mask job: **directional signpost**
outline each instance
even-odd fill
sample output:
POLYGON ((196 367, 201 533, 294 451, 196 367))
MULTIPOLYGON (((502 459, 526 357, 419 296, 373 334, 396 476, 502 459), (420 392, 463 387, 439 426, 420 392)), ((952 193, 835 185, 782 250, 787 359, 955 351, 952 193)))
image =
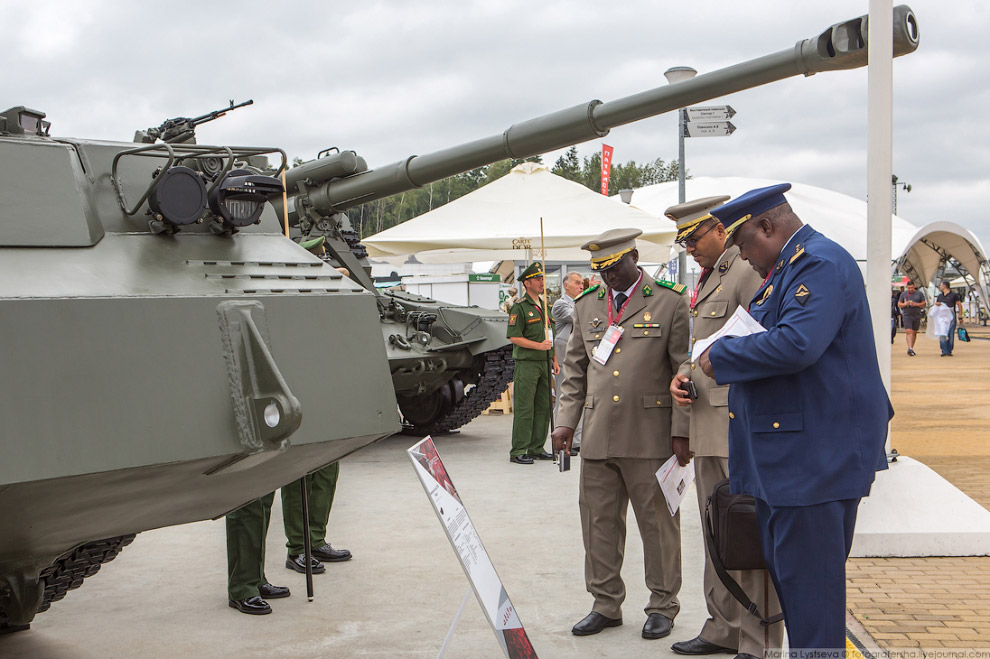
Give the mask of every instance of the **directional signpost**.
POLYGON ((714 137, 731 135, 737 128, 729 121, 736 113, 731 106, 723 106, 685 108, 686 119, 683 125, 683 137, 714 137))
POLYGON ((698 107, 690 108, 686 108, 687 118, 688 122, 705 121, 719 121, 731 119, 736 113, 731 106, 724 106, 698 107))
POLYGON ((684 137, 708 137, 727 136, 732 134, 737 129, 731 122, 725 121, 715 121, 697 122, 689 121, 684 124, 684 137))

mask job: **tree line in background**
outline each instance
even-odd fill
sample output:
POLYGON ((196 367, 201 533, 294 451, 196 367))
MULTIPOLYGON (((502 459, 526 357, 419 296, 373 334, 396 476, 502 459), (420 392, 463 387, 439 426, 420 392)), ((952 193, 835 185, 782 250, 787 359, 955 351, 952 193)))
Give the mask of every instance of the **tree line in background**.
MULTIPOLYGON (((457 199, 507 174, 513 167, 524 162, 543 163, 541 155, 528 158, 504 160, 429 184, 423 187, 361 205, 348 211, 349 218, 361 238, 375 234, 457 199)), ((641 165, 632 160, 624 164, 613 162, 609 182, 609 195, 617 194, 619 190, 636 188, 677 179, 679 168, 677 160, 665 161, 661 158, 641 165)), ((576 147, 572 147, 559 157, 551 169, 552 173, 581 184, 596 192, 601 190, 601 152, 597 151, 593 155, 579 158, 576 147)), ((303 162, 296 157, 292 166, 297 166, 303 162)))

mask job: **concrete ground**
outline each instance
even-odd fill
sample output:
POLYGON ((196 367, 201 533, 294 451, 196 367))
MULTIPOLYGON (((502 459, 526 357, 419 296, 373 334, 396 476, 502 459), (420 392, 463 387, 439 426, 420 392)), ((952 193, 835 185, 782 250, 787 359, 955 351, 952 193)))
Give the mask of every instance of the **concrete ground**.
MULTIPOLYGON (((328 565, 327 574, 315 576, 316 601, 306 602, 304 576, 283 568, 285 551, 278 497, 268 540, 267 578, 292 589, 291 598, 272 601, 273 615, 247 616, 227 607, 224 521, 204 522, 143 533, 114 561, 35 620, 30 631, 0 637, 0 658, 79 659, 114 657, 435 657, 469 585, 405 452, 417 439, 396 435, 344 459, 328 540, 355 553, 353 561, 328 565)), ((696 636, 706 616, 701 588, 703 554, 697 508, 693 492, 685 500, 682 521, 683 567, 682 608, 670 638, 647 641, 640 637, 648 591, 644 585, 641 539, 630 511, 624 576, 627 592, 623 626, 589 637, 573 637, 569 628, 590 611, 592 600, 583 587, 583 552, 577 501, 578 465, 562 475, 550 461, 527 466, 508 463, 511 416, 483 416, 457 434, 436 438, 437 447, 540 658, 673 656, 669 644, 696 636)), ((453 658, 502 657, 502 651, 472 595, 445 655, 453 658)))

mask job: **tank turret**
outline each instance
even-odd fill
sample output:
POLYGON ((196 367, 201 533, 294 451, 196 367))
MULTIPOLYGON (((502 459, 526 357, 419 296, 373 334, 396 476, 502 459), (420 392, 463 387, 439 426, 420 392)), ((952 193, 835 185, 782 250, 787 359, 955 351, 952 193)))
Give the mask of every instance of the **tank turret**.
MULTIPOLYGON (((506 158, 522 158, 602 136, 619 125, 783 78, 865 65, 868 30, 865 17, 835 25, 792 48, 689 80, 605 103, 594 101, 514 125, 501 134, 371 170, 355 152, 331 150, 293 170, 281 148, 197 145, 194 127, 240 106, 235 105, 193 118, 177 117, 126 142, 51 137, 46 113, 20 106, 0 114, 0 346, 0 412, 4 420, 0 467, 0 633, 20 628, 94 572, 143 530, 217 517, 400 429, 397 402, 407 426, 421 433, 454 429, 480 413, 512 377, 504 314, 472 307, 455 307, 404 292, 379 293, 366 270, 366 256, 344 212, 351 207, 506 158), (291 231, 296 241, 322 238, 327 251, 319 258, 285 236, 291 231)), ((894 54, 911 53, 918 45, 917 22, 908 7, 895 10, 894 54)))

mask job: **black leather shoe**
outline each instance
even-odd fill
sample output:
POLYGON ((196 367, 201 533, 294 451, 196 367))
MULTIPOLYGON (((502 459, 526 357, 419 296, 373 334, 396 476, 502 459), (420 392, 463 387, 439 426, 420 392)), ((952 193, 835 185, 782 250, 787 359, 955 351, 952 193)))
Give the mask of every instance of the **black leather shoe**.
POLYGON ((699 636, 686 641, 674 643, 671 648, 675 653, 685 655, 706 655, 723 653, 726 654, 734 654, 736 650, 709 642, 699 636))
MULTIPOLYGON (((288 569, 292 569, 301 573, 306 573, 306 564, 303 554, 295 555, 288 554, 285 565, 288 569)), ((314 557, 311 562, 313 574, 321 574, 325 572, 325 566, 318 560, 314 557)))
POLYGON ((547 460, 554 460, 554 455, 549 452, 543 452, 538 454, 530 454, 528 457, 532 459, 547 460))
POLYGON ((532 464, 534 463, 533 459, 526 455, 521 455, 519 456, 513 456, 509 458, 510 462, 518 464, 532 464))
POLYGON ((264 583, 259 588, 260 597, 267 599, 272 599, 287 598, 291 595, 289 588, 274 585, 269 583, 264 583))
POLYGON ((312 550, 312 556, 324 562, 338 562, 350 560, 352 557, 351 551, 344 549, 334 549, 328 542, 320 547, 312 550))
POLYGON ((240 600, 229 600, 229 606, 236 609, 242 613, 254 615, 264 615, 272 613, 271 607, 265 600, 258 596, 254 596, 240 600))
POLYGON ((665 637, 669 635, 673 626, 673 620, 658 613, 650 613, 642 631, 642 637, 648 639, 657 639, 665 637))
POLYGON ((622 625, 622 618, 612 619, 595 612, 591 612, 572 628, 572 634, 581 636, 597 634, 607 627, 616 627, 622 625))

